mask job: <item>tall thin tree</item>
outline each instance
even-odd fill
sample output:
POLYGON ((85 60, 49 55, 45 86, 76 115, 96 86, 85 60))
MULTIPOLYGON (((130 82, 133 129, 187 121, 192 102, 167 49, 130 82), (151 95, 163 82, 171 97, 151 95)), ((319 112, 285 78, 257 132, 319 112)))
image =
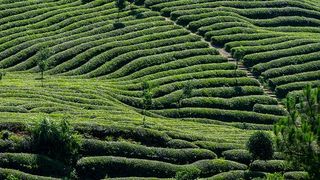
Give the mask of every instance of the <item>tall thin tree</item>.
POLYGON ((142 84, 143 92, 142 96, 143 98, 143 122, 142 122, 145 127, 146 125, 146 111, 151 107, 153 103, 152 99, 153 93, 152 95, 150 84, 148 82, 144 81, 142 84))

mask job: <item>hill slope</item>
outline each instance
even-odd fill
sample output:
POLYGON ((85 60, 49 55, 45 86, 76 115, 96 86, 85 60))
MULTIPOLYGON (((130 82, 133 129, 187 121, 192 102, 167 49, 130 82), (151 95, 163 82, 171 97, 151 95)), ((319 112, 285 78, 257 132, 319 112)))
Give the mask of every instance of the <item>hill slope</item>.
MULTIPOLYGON (((197 2, 186 0, 169 1, 155 0, 145 0, 145 6, 129 6, 119 13, 112 0, 98 0, 85 4, 76 0, 64 0, 26 1, 22 0, 13 2, 7 1, 0 1, 0 67, 8 73, 0 83, 0 129, 8 129, 23 137, 24 122, 32 123, 44 116, 57 120, 64 118, 69 118, 78 131, 86 135, 85 145, 98 149, 84 152, 77 169, 80 178, 102 179, 107 174, 112 177, 127 176, 163 177, 167 178, 174 177, 176 172, 197 168, 201 170, 201 177, 209 177, 222 172, 243 176, 251 157, 244 149, 245 142, 254 131, 259 129, 270 130, 275 122, 285 114, 284 109, 278 105, 277 99, 266 93, 265 89, 257 79, 262 77, 281 99, 290 91, 299 90, 307 83, 319 84, 318 65, 319 61, 318 18, 320 14, 318 7, 296 1, 216 1, 202 0, 197 2), (153 104, 148 111, 147 126, 142 126, 143 90, 143 82, 149 82, 153 96, 153 104), (47 60, 49 66, 43 82, 37 80, 39 51, 44 48, 53 53, 47 60), (193 89, 191 95, 179 101, 184 88, 191 84, 193 89), (242 61, 237 64, 221 54, 221 50, 229 51, 233 57, 242 61), (114 22, 120 22, 124 24, 123 28, 114 27, 114 22), (249 69, 257 78, 250 76, 249 69), (211 42, 213 46, 204 41, 203 38, 211 42), (122 168, 112 169, 113 166, 122 168), (227 160, 216 159, 222 157, 227 160)), ((14 164, 0 162, 0 174, 19 173, 23 172, 36 175, 60 177, 65 175, 45 173, 41 169, 31 170, 20 168, 14 164), (20 172, 1 168, 16 169, 20 172)), ((34 158, 34 154, 19 154, 17 150, 3 149, 0 154, 12 161, 23 157, 34 158)), ((264 162, 257 162, 254 171, 269 171, 262 168, 264 162)), ((266 162, 272 166, 282 164, 282 159, 266 162)), ((280 169, 275 171, 290 171, 294 169, 280 169)), ((253 173, 252 176, 261 176, 261 173, 253 173)))

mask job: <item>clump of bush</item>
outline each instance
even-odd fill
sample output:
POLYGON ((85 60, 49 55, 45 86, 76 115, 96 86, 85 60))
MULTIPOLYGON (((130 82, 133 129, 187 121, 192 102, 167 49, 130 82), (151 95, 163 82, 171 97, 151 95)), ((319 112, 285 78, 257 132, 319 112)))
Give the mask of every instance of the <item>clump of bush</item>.
POLYGON ((43 154, 55 159, 59 160, 69 165, 75 163, 78 157, 78 152, 80 148, 81 139, 79 135, 77 135, 67 120, 63 120, 59 123, 54 122, 46 118, 45 118, 32 129, 31 140, 32 147, 35 152, 43 154))
POLYGON ((231 179, 248 179, 259 178, 263 178, 267 175, 265 173, 261 172, 250 171, 238 170, 232 170, 234 171, 223 172, 209 178, 207 179, 210 180, 220 180, 231 179))
POLYGON ((270 159, 273 157, 274 151, 273 142, 271 137, 268 133, 261 131, 254 133, 249 139, 246 145, 247 147, 247 148, 253 157, 254 159, 258 159, 265 160, 270 159))
POLYGON ((58 180, 57 178, 47 177, 35 175, 30 174, 16 170, 12 169, 0 168, 0 179, 11 180, 22 180, 20 179, 27 180, 58 180))
POLYGON ((146 159, 155 160, 177 164, 186 164, 194 162, 199 160, 206 159, 213 159, 217 157, 215 153, 205 149, 189 149, 191 148, 185 149, 159 148, 160 147, 147 147, 142 145, 134 144, 126 142, 110 142, 88 139, 83 141, 81 150, 81 154, 88 156, 97 156, 101 155, 122 156, 126 157, 146 159))
POLYGON ((123 126, 103 126, 91 124, 80 124, 75 126, 75 131, 76 129, 79 133, 84 134, 88 136, 92 136, 101 139, 105 139, 106 137, 111 136, 115 138, 117 138, 121 137, 127 139, 131 139, 137 142, 140 142, 145 145, 152 146, 166 146, 167 142, 171 140, 171 138, 165 133, 160 131, 144 128, 137 127, 123 126))
POLYGON ((283 174, 285 178, 285 179, 298 180, 304 180, 309 179, 308 173, 304 171, 290 171, 292 172, 287 172, 283 174))
POLYGON ((266 160, 268 161, 262 160, 256 160, 250 164, 250 170, 255 171, 272 172, 270 173, 277 172, 281 172, 290 170, 294 170, 292 166, 287 162, 283 160, 266 160))
POLYGON ((191 142, 185 140, 179 139, 173 139, 169 141, 166 145, 167 147, 180 149, 185 148, 198 148, 198 146, 197 146, 191 142))
POLYGON ((252 156, 247 150, 243 149, 234 149, 232 150, 228 150, 223 152, 222 155, 225 159, 234 161, 246 164, 250 164, 248 163, 252 162, 252 156))
POLYGON ((37 174, 47 176, 53 176, 58 177, 65 176, 67 171, 67 170, 63 164, 59 162, 45 156, 35 154, 19 153, 0 153, 0 167, 5 168, 12 168, 29 173, 33 174, 37 174))

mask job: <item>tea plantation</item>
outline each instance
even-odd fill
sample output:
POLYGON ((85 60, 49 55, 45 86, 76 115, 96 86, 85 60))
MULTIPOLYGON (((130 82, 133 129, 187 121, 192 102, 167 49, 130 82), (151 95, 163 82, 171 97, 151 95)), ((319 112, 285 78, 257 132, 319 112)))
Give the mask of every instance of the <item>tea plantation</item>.
POLYGON ((110 0, 0 0, 0 135, 9 134, 9 139, 0 139, 0 179, 115 179, 244 179, 263 178, 268 173, 282 173, 286 179, 305 179, 306 173, 296 166, 290 166, 279 152, 275 152, 272 160, 255 160, 246 149, 246 142, 253 133, 260 130, 272 133, 273 124, 285 116, 284 99, 288 93, 297 93, 310 83, 313 87, 320 86, 320 3, 316 0, 153 0, 126 2, 126 8, 119 9, 116 1, 110 0), (45 117, 56 122, 66 118, 81 138, 82 142, 76 162, 71 166, 34 150, 28 141, 32 127, 45 117), (44 72, 39 63, 46 50, 44 72), (42 72, 45 78, 40 78, 42 72))

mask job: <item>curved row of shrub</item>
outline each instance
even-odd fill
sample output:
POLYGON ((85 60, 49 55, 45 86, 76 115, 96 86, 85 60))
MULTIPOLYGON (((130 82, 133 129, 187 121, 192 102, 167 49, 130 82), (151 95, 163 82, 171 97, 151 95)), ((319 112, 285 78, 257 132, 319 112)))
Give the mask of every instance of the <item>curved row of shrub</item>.
POLYGON ((86 178, 99 179, 106 177, 136 176, 155 177, 169 178, 176 177, 177 172, 185 172, 190 173, 190 176, 194 178, 201 177, 206 177, 211 176, 218 173, 222 171, 237 170, 243 170, 247 168, 247 166, 242 164, 230 161, 217 159, 215 160, 204 160, 198 161, 189 165, 175 165, 168 163, 161 162, 157 161, 128 158, 108 156, 98 156, 96 157, 86 157, 79 160, 77 164, 77 171, 78 175, 82 178, 86 178))
POLYGON ((175 164, 188 164, 199 160, 206 159, 213 159, 217 157, 214 153, 208 150, 202 149, 178 149, 166 148, 148 147, 136 144, 129 143, 125 142, 108 142, 97 140, 89 139, 84 141, 82 145, 81 152, 84 156, 119 156, 123 157, 145 159, 156 160, 164 162, 167 162, 175 164))

